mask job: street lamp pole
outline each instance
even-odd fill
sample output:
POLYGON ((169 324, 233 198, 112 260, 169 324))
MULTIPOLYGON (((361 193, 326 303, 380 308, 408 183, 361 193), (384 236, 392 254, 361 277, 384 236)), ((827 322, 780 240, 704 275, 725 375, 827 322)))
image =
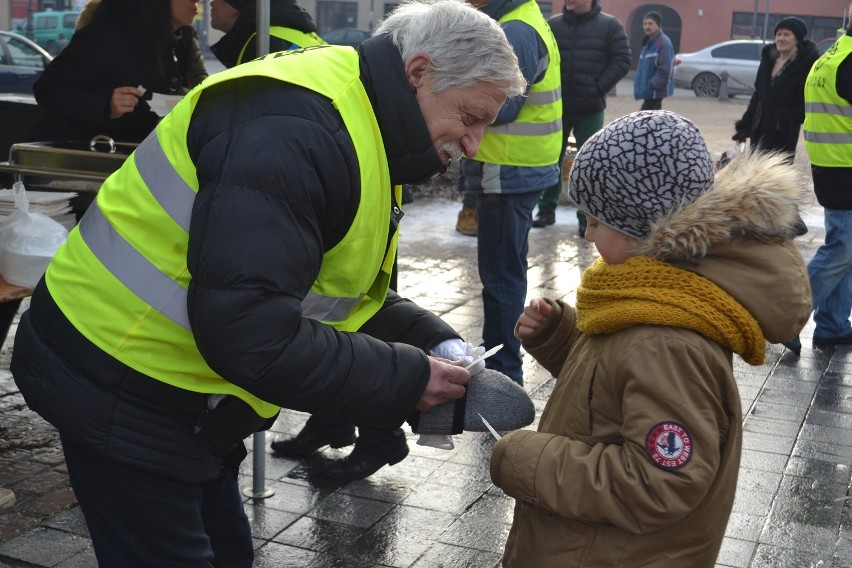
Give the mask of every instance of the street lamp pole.
POLYGON ((33 0, 28 0, 27 14, 26 37, 34 41, 35 39, 34 33, 33 0))

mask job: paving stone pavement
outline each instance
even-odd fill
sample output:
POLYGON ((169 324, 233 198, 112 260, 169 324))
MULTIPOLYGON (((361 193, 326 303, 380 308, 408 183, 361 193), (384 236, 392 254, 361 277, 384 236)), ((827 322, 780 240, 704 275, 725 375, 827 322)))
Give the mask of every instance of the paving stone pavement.
MULTIPOLYGON (((468 433, 455 437, 456 449, 449 451, 420 447, 409 430, 410 457, 395 466, 384 468, 366 480, 345 483, 316 476, 316 460, 344 456, 348 450, 326 449, 305 462, 279 458, 270 453, 269 444, 276 436, 296 434, 308 416, 285 409, 271 431, 246 443, 251 453, 241 467, 241 480, 248 496, 255 488, 274 491, 268 499, 244 499, 256 543, 255 567, 498 567, 512 515, 512 501, 490 483, 488 462, 492 441, 488 434, 468 433), (262 443, 265 456, 263 481, 253 478, 254 446, 262 443)), ((798 359, 778 345, 768 346, 766 364, 754 368, 735 358, 735 369, 744 411, 744 447, 736 500, 717 566, 729 568, 838 568, 852 566, 852 508, 848 505, 852 475, 852 348, 813 349, 809 341, 814 327, 811 321, 803 332, 803 353, 798 359)), ((97 565, 83 520, 70 489, 57 436, 52 428, 27 409, 7 370, 15 326, 0 352, 0 485, 15 490, 17 501, 12 509, 0 512, 0 567, 89 567, 97 565)), ((482 310, 474 240, 453 231, 459 203, 455 198, 418 196, 406 209, 399 254, 400 292, 437 313, 473 343, 481 340, 482 310)), ((575 209, 563 203, 554 226, 533 230, 530 237, 529 298, 544 295, 573 301, 582 270, 596 257, 594 247, 577 236, 575 209)), ((680 93, 663 105, 693 119, 704 132, 714 157, 729 146, 733 121, 744 111, 746 100, 718 102, 680 93)), ((526 356, 524 365, 525 385, 540 415, 555 380, 526 356)), ((797 240, 805 257, 810 258, 823 239, 821 209, 812 204, 802 210, 811 231, 797 240)), ((612 119, 639 107, 628 95, 612 96, 606 118, 612 119)), ((807 159, 800 150, 797 160, 806 174, 807 159)), ((621 83, 618 92, 630 95, 629 83, 621 83)))

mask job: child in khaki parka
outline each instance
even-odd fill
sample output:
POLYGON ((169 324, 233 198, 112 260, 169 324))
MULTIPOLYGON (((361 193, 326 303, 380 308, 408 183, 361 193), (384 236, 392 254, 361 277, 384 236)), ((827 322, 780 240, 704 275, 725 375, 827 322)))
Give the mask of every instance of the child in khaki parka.
POLYGON ((594 244, 602 257, 584 272, 574 308, 559 300, 533 299, 515 327, 525 349, 558 379, 535 432, 521 429, 498 440, 491 456, 491 477, 517 504, 503 560, 504 567, 714 567, 734 499, 741 448, 742 410, 732 367, 734 352, 753 365, 763 364, 766 341, 781 342, 795 336, 807 321, 811 307, 806 267, 792 239, 806 230, 796 209, 804 189, 796 171, 777 155, 745 154, 714 177, 713 163, 702 136, 691 122, 669 111, 643 111, 618 119, 593 136, 579 151, 570 174, 570 195, 589 219, 585 238, 594 244))

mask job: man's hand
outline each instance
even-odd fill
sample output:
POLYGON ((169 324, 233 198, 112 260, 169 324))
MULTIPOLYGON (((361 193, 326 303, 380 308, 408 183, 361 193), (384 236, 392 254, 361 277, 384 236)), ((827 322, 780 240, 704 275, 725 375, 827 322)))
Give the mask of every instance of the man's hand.
POLYGON ((465 395, 465 385, 469 382, 471 374, 461 366, 459 362, 454 363, 447 360, 435 357, 429 357, 430 367, 430 377, 426 387, 416 407, 420 411, 425 411, 437 405, 461 398, 465 395))

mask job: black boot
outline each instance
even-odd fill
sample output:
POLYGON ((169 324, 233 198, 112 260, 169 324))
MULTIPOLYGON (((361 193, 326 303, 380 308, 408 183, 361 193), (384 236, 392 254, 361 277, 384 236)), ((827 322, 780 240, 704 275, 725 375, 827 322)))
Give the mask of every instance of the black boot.
POLYGON ((406 442, 402 445, 386 451, 378 452, 371 450, 365 450, 357 444, 354 449, 347 457, 337 460, 329 460, 318 465, 319 472, 328 477, 339 479, 363 479, 373 474, 386 465, 393 465, 403 460, 410 453, 406 442))
POLYGON ((272 441, 271 448, 275 454, 287 457, 304 457, 327 445, 333 448, 340 448, 354 444, 356 440, 353 426, 352 431, 347 434, 332 433, 313 427, 309 421, 301 431, 294 438, 272 441))
POLYGON ((543 212, 539 211, 535 218, 533 219, 532 223, 532 227, 541 228, 555 223, 555 211, 543 212))

